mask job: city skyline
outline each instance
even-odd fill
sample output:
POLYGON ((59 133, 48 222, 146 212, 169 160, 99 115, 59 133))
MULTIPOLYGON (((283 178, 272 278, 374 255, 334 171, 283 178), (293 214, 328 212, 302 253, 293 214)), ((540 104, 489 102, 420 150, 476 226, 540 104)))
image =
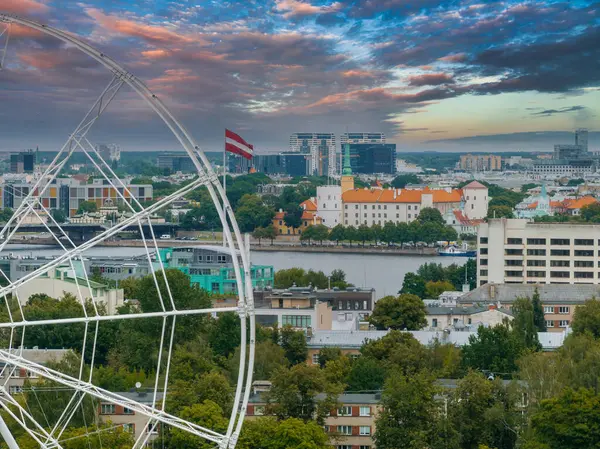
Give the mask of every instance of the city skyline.
MULTIPOLYGON (((399 151, 451 150, 487 151, 530 149, 551 151, 548 137, 567 136, 577 127, 590 128, 590 150, 600 149, 597 127, 600 95, 599 14, 591 1, 492 2, 430 0, 418 2, 418 8, 397 0, 379 2, 343 0, 335 2, 290 0, 181 3, 161 1, 133 5, 128 2, 94 1, 68 4, 49 0, 6 0, 1 11, 20 15, 78 34, 129 69, 149 85, 184 122, 207 152, 222 148, 222 130, 226 127, 242 132, 256 146, 258 153, 286 150, 290 135, 296 132, 331 132, 340 136, 346 129, 385 133, 390 143, 397 143, 399 151)), ((0 127, 2 149, 9 151, 38 146, 43 150, 53 150, 63 142, 110 77, 86 56, 51 39, 14 26, 1 79, 3 88, 0 127)), ((123 91, 94 131, 102 141, 114 141, 127 150, 177 148, 164 128, 155 127, 159 120, 130 91, 123 91)), ((561 138, 552 143, 569 143, 561 138)))

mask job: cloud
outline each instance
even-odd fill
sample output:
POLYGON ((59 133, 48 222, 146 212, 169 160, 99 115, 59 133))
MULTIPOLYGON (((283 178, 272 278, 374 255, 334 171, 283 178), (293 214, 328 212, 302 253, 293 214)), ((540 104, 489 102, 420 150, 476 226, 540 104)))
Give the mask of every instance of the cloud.
POLYGON ((275 0, 275 9, 280 12, 283 12, 283 16, 288 19, 292 18, 310 16, 333 13, 340 10, 343 5, 339 2, 335 2, 330 5, 316 6, 304 1, 298 0, 275 0))
POLYGON ((455 82, 452 76, 447 74, 441 73, 436 73, 432 74, 413 75, 408 78, 408 82, 409 86, 417 87, 426 86, 433 86, 445 84, 451 84, 455 82))
POLYGON ((440 58, 438 58, 438 61, 453 63, 458 63, 465 62, 468 58, 467 54, 465 53, 457 53, 455 54, 450 54, 440 58))
POLYGON ((36 0, 2 0, 0 6, 0 10, 5 13, 18 14, 43 13, 47 12, 49 8, 46 4, 36 0))
POLYGON ((565 107, 558 109, 547 109, 537 112, 530 113, 535 116, 553 116, 551 115, 566 113, 580 111, 588 108, 584 106, 580 105, 574 105, 576 106, 565 107))
POLYGON ((85 12, 96 21, 98 25, 107 30, 123 35, 140 38, 150 42, 167 44, 190 43, 194 41, 193 37, 170 30, 164 26, 147 25, 133 20, 120 18, 117 16, 105 14, 97 8, 86 8, 85 12))

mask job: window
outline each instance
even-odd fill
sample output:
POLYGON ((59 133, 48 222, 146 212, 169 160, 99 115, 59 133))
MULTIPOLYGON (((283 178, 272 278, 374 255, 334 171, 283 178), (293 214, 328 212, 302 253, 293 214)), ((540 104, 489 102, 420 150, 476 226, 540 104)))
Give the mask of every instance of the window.
POLYGON ((152 434, 158 434, 159 426, 159 425, 156 421, 156 423, 149 422, 146 427, 146 432, 152 434))
POLYGON ((560 306, 559 309, 559 314, 569 314, 570 308, 571 307, 564 306, 560 306))
POLYGON ((544 306, 544 313, 546 314, 550 314, 554 313, 554 307, 550 306, 544 306))
POLYGON ((575 245, 582 246, 593 246, 594 244, 594 240, 592 239, 575 239, 574 242, 575 245))
POLYGON ((480 276, 488 276, 488 270, 480 270, 480 276))
POLYGON ((101 411, 100 413, 104 415, 109 414, 115 414, 116 408, 117 407, 113 404, 101 404, 101 411))
POLYGON ((371 434, 371 430, 370 426, 360 426, 359 433, 359 435, 369 435, 371 434))
POLYGON ((206 262, 208 263, 212 263, 214 259, 214 256, 212 255, 206 255, 206 262))
POLYGON ((567 261, 559 260, 554 260, 550 261, 550 266, 553 267, 569 267, 570 265, 570 261, 566 260, 567 261))
POLYGON ((432 326, 433 328, 437 328, 438 326, 438 320, 437 318, 433 318, 432 321, 432 326))
POLYGON ((522 244, 522 239, 520 238, 508 238, 507 240, 507 244, 514 245, 518 245, 522 244))
POLYGON ((312 364, 316 365, 319 364, 319 355, 320 354, 316 353, 312 355, 312 364))
POLYGON ((338 432, 339 434, 344 435, 352 435, 352 426, 346 425, 339 425, 341 426, 337 426, 338 432))
POLYGON ((282 325, 287 327, 287 325, 298 328, 309 328, 311 325, 311 317, 303 315, 282 315, 282 325))
POLYGON ((545 267, 546 265, 546 260, 528 260, 527 262, 527 266, 541 267, 545 267))
POLYGON ((530 277, 544 277, 546 276, 546 272, 544 271, 527 271, 527 276, 530 277))
POLYGON ((481 237, 480 240, 480 244, 487 244, 488 242, 488 238, 486 237, 481 237))
POLYGON ((506 266, 523 266, 523 261, 521 260, 506 260, 505 263, 506 266))
POLYGON ((528 238, 527 240, 527 244, 530 245, 545 245, 546 243, 546 239, 544 238, 528 238))
POLYGON ((479 251, 481 255, 487 255, 488 253, 488 248, 480 248, 480 251, 479 251))
POLYGON ((548 328, 553 328, 554 326, 554 321, 552 320, 546 320, 545 323, 545 327, 548 328))
POLYGON ((523 255, 523 250, 521 249, 506 249, 505 252, 506 255, 523 255))
POLYGON ((559 323, 559 327, 564 328, 568 327, 569 325, 569 320, 560 320, 559 323))
POLYGON ((550 276, 556 278, 569 278, 569 272, 561 271, 551 271, 551 272, 550 276))
POLYGON ((505 271, 505 276, 508 277, 522 277, 523 275, 524 274, 520 271, 505 271))
POLYGON ((123 431, 127 433, 134 433, 134 424, 128 423, 126 423, 122 425, 122 427, 123 431))
POLYGON ((339 408, 338 409, 338 416, 351 416, 352 414, 352 407, 350 406, 343 406, 339 408))
POLYGON ((528 249, 527 251, 527 255, 536 256, 546 256, 546 250, 544 249, 528 249))
POLYGON ((124 407, 123 410, 123 414, 128 415, 133 415, 134 413, 134 411, 126 407, 124 407))
POLYGON ((218 263, 226 263, 227 259, 226 255, 218 255, 217 257, 218 263))
POLYGON ((360 444, 359 449, 371 449, 371 446, 367 445, 361 445, 360 444))
POLYGON ((480 265, 485 266, 489 265, 488 264, 488 259, 480 259, 480 265))
POLYGON ((334 447, 337 449, 352 449, 352 446, 348 445, 338 445, 334 447))
POLYGON ((359 416, 370 416, 371 414, 371 407, 367 406, 361 406, 359 410, 359 416))
POLYGON ((574 253, 575 256, 584 257, 593 257, 594 255, 594 251, 592 250, 575 250, 574 253))
POLYGON ((11 395, 16 394, 22 393, 23 389, 22 390, 22 386, 16 385, 13 385, 9 386, 9 392, 11 395))
POLYGON ((575 267, 592 267, 594 266, 594 262, 592 261, 575 261, 574 264, 575 267))
POLYGON ((570 245, 570 239, 551 239, 551 245, 559 245, 561 246, 570 245))
POLYGON ((551 253, 551 256, 570 256, 570 250, 560 250, 552 249, 550 253, 551 253))

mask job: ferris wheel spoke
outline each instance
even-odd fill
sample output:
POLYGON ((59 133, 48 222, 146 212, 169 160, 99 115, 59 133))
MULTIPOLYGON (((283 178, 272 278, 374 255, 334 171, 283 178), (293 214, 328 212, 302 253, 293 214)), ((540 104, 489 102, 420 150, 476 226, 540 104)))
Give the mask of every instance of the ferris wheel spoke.
POLYGON ((0 34, 0 70, 4 69, 4 63, 8 49, 8 44, 9 44, 11 28, 12 24, 8 22, 3 28, 0 34), (2 44, 2 40, 5 42, 2 44))

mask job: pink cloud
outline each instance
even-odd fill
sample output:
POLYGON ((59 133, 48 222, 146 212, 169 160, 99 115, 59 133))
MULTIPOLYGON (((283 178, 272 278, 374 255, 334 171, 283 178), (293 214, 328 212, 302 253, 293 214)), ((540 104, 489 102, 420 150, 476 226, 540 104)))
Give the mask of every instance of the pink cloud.
POLYGON ((95 8, 86 8, 86 13, 91 17, 102 27, 110 31, 128 36, 137 37, 148 41, 169 44, 197 42, 201 40, 188 35, 184 35, 170 30, 166 27, 143 24, 129 19, 123 19, 111 15, 107 15, 95 8))
POLYGON ((18 14, 22 14, 40 12, 45 12, 49 10, 48 6, 41 2, 37 0, 2 0, 0 7, 1 10, 6 13, 18 14))
POLYGON ((426 74, 410 76, 408 79, 409 85, 414 87, 429 86, 437 85, 454 83, 452 76, 444 73, 433 73, 431 74, 426 74))
POLYGON ((309 16, 321 14, 326 14, 335 12, 341 9, 342 5, 340 2, 335 2, 330 5, 322 6, 316 6, 306 2, 298 0, 276 0, 276 10, 285 13, 282 15, 286 18, 309 16))
POLYGON ((375 78, 375 74, 372 73, 368 71, 364 70, 354 69, 356 70, 349 70, 342 72, 342 77, 347 78, 375 78))
POLYGON ((170 54, 171 53, 167 50, 161 49, 152 49, 154 50, 150 50, 142 51, 141 53, 143 57, 150 59, 161 59, 169 56, 170 54))
POLYGON ((459 62, 463 62, 467 60, 467 55, 464 53, 458 53, 454 54, 450 54, 446 56, 439 58, 439 61, 448 62, 458 63, 459 62))

